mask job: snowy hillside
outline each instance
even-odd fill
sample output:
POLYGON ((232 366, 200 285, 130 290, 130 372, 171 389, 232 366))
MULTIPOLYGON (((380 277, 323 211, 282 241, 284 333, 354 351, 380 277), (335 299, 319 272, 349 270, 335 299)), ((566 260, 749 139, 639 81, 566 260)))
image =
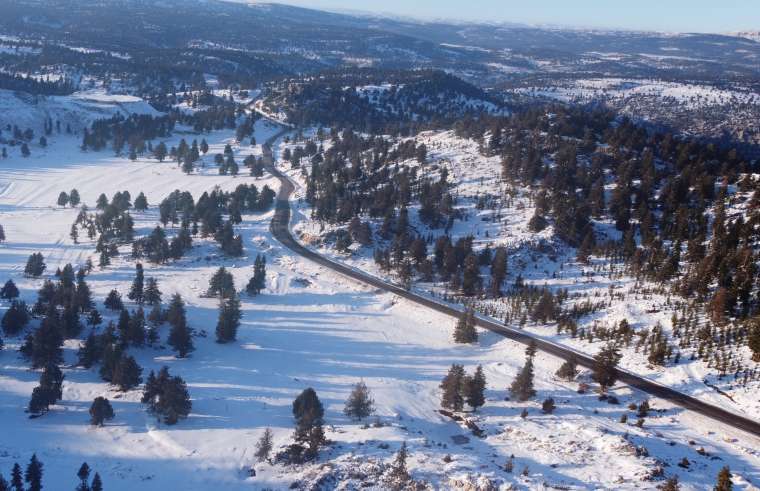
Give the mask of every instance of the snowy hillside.
MULTIPOLYGON (((586 265, 576 259, 576 251, 557 238, 551 224, 539 232, 531 231, 529 223, 536 210, 535 199, 529 188, 506 185, 501 177, 501 158, 484 156, 477 142, 457 137, 453 131, 420 133, 413 140, 427 148, 428 164, 422 167, 416 160, 403 161, 402 165, 417 169, 429 178, 439 175, 439 169, 447 169, 452 185, 450 192, 457 197, 457 208, 463 216, 447 231, 454 239, 473 235, 473 246, 478 252, 486 248, 506 247, 510 256, 506 283, 513 283, 519 278, 525 284, 557 291, 565 290, 570 298, 569 303, 582 309, 589 301, 598 304, 576 327, 591 332, 617 325, 624 319, 638 332, 646 332, 658 324, 669 336, 673 335, 672 314, 675 306, 686 304, 676 300, 653 284, 642 284, 634 278, 614 272, 614 266, 599 258, 586 265)), ((711 365, 698 360, 686 360, 686 352, 677 366, 663 368, 648 362, 646 352, 632 346, 624 351, 622 367, 714 404, 751 417, 760 413, 757 380, 745 386, 740 377, 718 376, 711 365)), ((304 158, 303 169, 291 170, 289 162, 281 162, 281 167, 300 185, 295 196, 301 200, 294 228, 296 235, 322 253, 379 276, 399 281, 397 273, 386 272, 374 261, 372 248, 354 242, 348 252, 337 252, 335 246, 335 231, 345 227, 313 220, 313 209, 303 200, 306 190, 305 174, 311 168, 304 158)), ((471 301, 481 312, 544 338, 555 340, 579 351, 594 354, 605 344, 602 339, 559 333, 557 324, 510 317, 512 297, 495 299, 475 299, 471 301)), ((439 297, 455 294, 446 283, 421 281, 414 290, 439 297)), ((409 206, 410 227, 423 236, 436 231, 419 220, 419 205, 409 206)), ((607 221, 596 224, 605 236, 615 237, 619 234, 607 221)), ((746 348, 741 351, 741 362, 752 367, 751 352, 746 348)), ((383 219, 371 220, 374 230, 381 229, 383 219)), ((292 142, 288 148, 303 146, 303 142, 292 142)))
MULTIPOLYGON (((539 353, 536 358, 536 398, 524 403, 507 400, 507 387, 525 362, 524 347, 485 332, 474 346, 457 346, 451 342, 453 320, 343 278, 287 251, 268 232, 271 212, 244 214, 239 229, 247 252, 243 258, 225 259, 209 239, 197 238, 188 256, 167 265, 145 265, 147 275, 156 278, 165 297, 177 291, 185 300, 197 350, 187 359, 178 359, 165 345, 165 330, 157 347, 129 348, 145 371, 166 366, 186 380, 194 408, 188 419, 172 427, 158 423, 140 403, 141 391, 119 392, 98 377, 97 370, 74 367, 79 341, 69 340, 65 347, 63 398, 44 416, 30 420, 24 409, 38 377, 15 351, 23 339, 9 336, 0 355, 0 418, 4 437, 0 441, 0 472, 7 476, 13 462, 26 462, 34 452, 44 464, 49 489, 70 489, 76 485, 75 471, 83 460, 101 475, 108 490, 157 490, 178 485, 185 489, 389 489, 394 455, 404 441, 409 446, 408 469, 420 489, 656 489, 664 475, 678 475, 684 489, 703 489, 723 465, 730 465, 737 488, 750 489, 760 481, 759 440, 655 399, 641 427, 634 424, 636 411, 627 406, 641 403, 646 397, 621 385, 612 391, 619 403, 599 401, 596 394, 578 390, 590 377, 584 372, 572 383, 553 376, 561 361, 539 353), (290 403, 306 387, 314 387, 324 405, 327 443, 316 461, 299 467, 256 462, 254 446, 266 427, 273 429, 276 451, 290 443, 294 429, 290 403), (239 290, 251 276, 253 259, 259 252, 268 258, 266 289, 260 297, 242 296, 243 321, 236 343, 221 346, 212 340, 218 301, 204 296, 210 276, 221 265, 231 270, 239 290), (458 422, 441 413, 439 383, 454 362, 470 372, 482 364, 487 381, 485 406, 458 422), (341 413, 353 383, 364 380, 375 399, 376 415, 365 422, 353 422, 341 413), (95 396, 110 398, 117 416, 102 428, 89 426, 87 409, 95 396), (544 414, 540 401, 553 397, 557 409, 544 414)), ((211 148, 197 172, 187 176, 175 163, 140 157, 134 162, 103 152, 80 152, 78 137, 52 136, 48 150, 38 149, 27 159, 14 155, 1 163, 0 219, 9 240, 0 246, 0 274, 17 282, 23 298, 32 303, 43 280, 26 278, 20 269, 28 253, 42 251, 50 272, 68 262, 78 266, 94 256, 94 242, 83 238, 75 245, 67 234, 78 210, 55 206, 59 191, 77 188, 84 203, 92 207, 99 193, 144 192, 150 205, 146 212, 133 212, 139 236, 158 224, 157 204, 174 189, 189 190, 194 196, 218 186, 229 191, 242 183, 279 187, 272 177, 220 176, 210 158, 229 142, 237 159, 262 152, 260 146, 237 145, 230 130, 204 136, 211 148)), ((497 161, 479 160, 471 143, 456 140, 448 133, 422 134, 433 159, 450 166, 464 203, 471 203, 476 192, 496 186, 497 161)), ((125 249, 106 269, 96 269, 86 277, 99 308, 111 288, 127 291, 136 265, 125 249)), ((502 223, 484 227, 514 248, 528 238, 523 231, 528 202, 518 192, 502 223)), ((259 120, 253 134, 262 142, 280 129, 259 120)), ((300 207, 299 228, 307 227, 308 211, 300 207)), ((167 145, 192 136, 179 130, 167 145)), ((284 147, 277 143, 274 154, 281 155, 284 147)), ((116 316, 103 310, 107 320, 116 316)))
POLYGON ((155 115, 160 114, 145 101, 135 96, 107 94, 102 88, 89 91, 78 92, 71 96, 37 96, 23 93, 0 90, 0 125, 4 130, 7 125, 17 125, 22 131, 30 127, 38 136, 43 134, 44 123, 48 120, 60 123, 62 132, 69 128, 71 132, 79 133, 97 119, 106 119, 118 114, 127 116, 131 114, 144 114, 155 115))

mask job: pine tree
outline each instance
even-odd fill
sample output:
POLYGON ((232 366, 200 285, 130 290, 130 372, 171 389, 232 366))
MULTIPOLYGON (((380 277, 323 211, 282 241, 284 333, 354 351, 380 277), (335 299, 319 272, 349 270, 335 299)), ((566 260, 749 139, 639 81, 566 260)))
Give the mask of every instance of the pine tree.
POLYGON ((184 358, 188 354, 194 350, 191 331, 187 324, 184 303, 180 295, 177 293, 173 295, 167 311, 167 319, 171 326, 168 339, 168 344, 177 351, 180 358, 184 358))
POLYGON ((258 295, 266 286, 266 258, 262 255, 257 255, 254 264, 254 272, 253 276, 249 281, 246 288, 247 293, 252 296, 258 295))
POLYGON ((468 307, 461 315, 455 327, 454 334, 454 341, 458 343, 472 343, 477 342, 478 336, 475 326, 475 316, 474 309, 468 307))
POLYGON ((166 424, 172 425, 188 416, 192 406, 186 384, 182 378, 177 376, 170 376, 167 367, 163 367, 157 376, 151 372, 145 385, 142 402, 149 404, 149 410, 166 424))
POLYGON ((402 445, 396 455, 390 471, 389 477, 395 487, 402 489, 404 484, 410 480, 410 475, 407 468, 407 462, 408 454, 406 442, 403 442, 402 445))
POLYGON ((455 411, 461 411, 464 404, 464 399, 462 393, 465 374, 464 369, 462 365, 453 364, 448 373, 439 386, 442 390, 441 407, 455 411))
POLYGON ((144 211, 148 209, 149 205, 146 197, 144 193, 140 192, 134 202, 134 206, 135 210, 140 211, 144 211))
POLYGON ((733 489, 732 476, 730 470, 728 466, 724 466, 720 471, 718 475, 716 484, 713 491, 730 491, 733 489))
POLYGON ((65 207, 69 202, 69 198, 68 194, 64 191, 62 191, 59 195, 57 200, 57 204, 62 207, 65 207))
POLYGON ((128 295, 129 299, 138 303, 143 303, 144 293, 143 289, 144 287, 144 274, 143 267, 141 263, 136 263, 136 273, 128 295))
POLYGON ((348 417, 355 420, 361 420, 371 415, 374 411, 374 401, 369 390, 364 382, 362 381, 355 384, 345 404, 343 413, 348 417))
POLYGON ((24 478, 27 484, 28 484, 27 491, 42 491, 43 464, 37 459, 36 454, 33 454, 25 471, 24 478))
POLYGON ((324 432, 322 427, 323 423, 324 410, 322 404, 313 388, 307 388, 294 400, 292 410, 296 423, 295 436, 295 440, 300 443, 307 443, 309 446, 309 457, 316 457, 319 446, 324 443, 324 432))
POLYGON ((57 314, 49 315, 43 319, 39 327, 30 335, 26 337, 25 344, 21 347, 21 352, 31 363, 33 368, 38 368, 43 367, 51 363, 58 364, 63 361, 63 355, 62 346, 64 341, 58 325, 59 320, 57 314))
POLYGON ((528 356, 524 366, 513 382, 509 389, 511 396, 522 402, 527 400, 535 396, 536 392, 533 387, 533 380, 534 376, 533 369, 533 356, 528 356))
POLYGON ((146 304, 155 306, 161 303, 162 294, 159 289, 158 284, 155 278, 149 277, 146 282, 143 294, 143 299, 146 304))
POLYGON ((260 463, 261 462, 268 459, 271 452, 273 448, 273 434, 270 428, 266 428, 260 439, 258 441, 256 445, 256 450, 255 455, 260 463))
POLYGON ((87 463, 85 461, 80 467, 77 473, 77 477, 79 478, 80 482, 75 491, 90 491, 90 487, 88 481, 89 481, 90 469, 87 463))
POLYGON ((481 365, 479 365, 472 377, 466 377, 464 384, 464 396, 467 403, 476 412, 477 408, 483 406, 485 402, 485 397, 486 379, 481 365))
POLYGON ((19 296, 19 291, 12 279, 8 279, 0 291, 0 298, 8 300, 13 300, 19 296))
POLYGON ((6 237, 4 229, 2 225, 0 225, 0 243, 4 242, 6 241, 6 237))
POLYGON ((46 267, 42 254, 38 252, 39 253, 34 253, 29 256, 27 263, 25 267, 25 275, 33 277, 38 277, 42 275, 46 267))
POLYGON ((24 491, 23 476, 21 467, 18 463, 14 463, 12 470, 11 477, 11 485, 14 491, 24 491))
POLYGON ((133 356, 122 355, 117 364, 115 365, 111 379, 111 383, 119 388, 120 391, 125 392, 137 387, 142 381, 141 375, 142 369, 137 363, 133 356))
POLYGON ((114 418, 114 411, 108 399, 99 396, 95 398, 89 410, 90 418, 90 423, 95 426, 102 426, 106 420, 110 420, 114 418))
POLYGON ((104 306, 108 309, 114 311, 119 311, 124 308, 121 296, 118 291, 114 289, 110 291, 104 302, 104 306))
POLYGON ((78 359, 78 365, 89 369, 102 358, 102 348, 99 337, 92 330, 78 351, 77 355, 78 359))
POLYGON ((93 478, 92 483, 90 489, 90 491, 103 491, 103 488, 102 481, 98 473, 96 472, 93 478))
POLYGON ((546 414, 552 414, 556 407, 555 402, 553 398, 548 398, 543 401, 542 406, 542 411, 546 414))
POLYGON ((80 195, 77 189, 72 189, 69 195, 69 203, 71 207, 75 207, 78 206, 81 200, 80 195))
POLYGON ((222 298, 229 298, 235 295, 234 279, 231 273, 227 271, 225 267, 220 267, 211 278, 209 282, 209 287, 207 291, 207 295, 212 296, 218 296, 222 298))
POLYGON ((217 343, 226 343, 235 341, 241 318, 240 302, 236 294, 231 297, 220 301, 218 322, 216 328, 217 343))
POLYGON ((4 334, 8 336, 13 336, 17 334, 29 323, 30 317, 26 303, 22 301, 13 300, 0 321, 4 334))
POLYGON ((593 378, 600 386, 603 393, 610 387, 614 385, 617 380, 617 366, 621 357, 616 347, 613 343, 609 343, 602 348, 594 358, 593 378))
POLYGON ((10 485, 0 473, 0 491, 10 491, 10 485))
POLYGON ((565 380, 571 381, 574 380, 578 373, 577 366, 576 358, 572 356, 562 364, 556 373, 557 376, 565 380))

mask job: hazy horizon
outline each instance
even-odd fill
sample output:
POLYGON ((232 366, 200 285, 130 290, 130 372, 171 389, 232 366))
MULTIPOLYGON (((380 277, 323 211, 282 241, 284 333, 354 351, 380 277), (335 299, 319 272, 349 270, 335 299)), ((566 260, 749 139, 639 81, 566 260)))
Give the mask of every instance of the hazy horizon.
POLYGON ((561 0, 541 0, 537 3, 512 0, 469 0, 465 8, 461 2, 425 0, 419 0, 413 3, 400 0, 385 0, 381 3, 367 0, 276 0, 272 2, 261 1, 253 3, 280 3, 321 10, 358 14, 372 14, 414 18, 421 20, 442 20, 467 22, 514 23, 533 25, 547 25, 578 28, 616 29, 673 32, 691 32, 722 33, 760 30, 760 3, 743 0, 729 0, 719 3, 706 0, 672 0, 666 3, 649 0, 642 0, 635 5, 613 5, 597 0, 587 0, 581 3, 568 4, 561 0))

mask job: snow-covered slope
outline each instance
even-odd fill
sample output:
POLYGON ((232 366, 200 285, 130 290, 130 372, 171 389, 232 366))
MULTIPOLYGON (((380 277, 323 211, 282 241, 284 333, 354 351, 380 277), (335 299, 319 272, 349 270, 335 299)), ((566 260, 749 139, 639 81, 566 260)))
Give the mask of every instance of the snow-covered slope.
POLYGON ((121 114, 127 116, 134 113, 156 115, 160 114, 144 100, 134 96, 109 94, 99 88, 89 91, 77 92, 69 96, 37 96, 25 93, 0 90, 0 128, 5 129, 7 125, 17 125, 22 131, 30 127, 38 137, 42 135, 45 122, 50 118, 54 125, 58 120, 64 133, 69 126, 72 132, 80 132, 95 120, 109 118, 117 114, 121 114))
MULTIPOLYGON (((157 423, 140 402, 140 390, 121 394, 99 379, 96 371, 73 367, 77 342, 67 342, 63 400, 41 418, 31 419, 23 412, 38 377, 14 351, 21 339, 8 337, 0 358, 0 472, 7 475, 14 461, 26 462, 34 451, 44 463, 48 489, 70 489, 76 485, 76 470, 83 460, 100 473, 108 490, 222 489, 387 489, 388 466, 402 442, 409 444, 409 466, 413 479, 427 482, 430 489, 616 489, 656 489, 660 467, 669 475, 678 474, 684 489, 703 489, 723 465, 730 465, 738 488, 749 489, 760 481, 760 441, 657 400, 643 427, 619 422, 629 403, 638 403, 645 397, 622 386, 614 390, 620 405, 599 401, 594 393, 578 394, 578 382, 562 382, 553 376, 561 361, 539 353, 536 360, 536 399, 522 404, 505 400, 507 387, 524 362, 524 347, 485 332, 475 346, 455 346, 450 339, 454 321, 387 294, 355 284, 290 253, 269 235, 271 212, 246 215, 238 229, 243 235, 247 256, 232 261, 218 257, 216 244, 199 238, 185 259, 162 266, 146 265, 146 275, 156 277, 165 296, 178 291, 187 302, 189 323, 198 333, 195 352, 188 359, 176 359, 168 348, 130 349, 145 371, 166 365, 187 380, 194 407, 190 418, 171 428, 157 423), (314 387, 325 406, 328 444, 316 463, 293 468, 254 462, 254 444, 267 426, 274 430, 276 448, 290 443, 293 429, 291 401, 305 387, 314 387), (262 252, 268 259, 267 289, 261 297, 243 297, 243 321, 236 344, 220 345, 212 340, 217 311, 216 301, 202 295, 214 270, 222 264, 232 271, 238 289, 251 277, 253 257, 262 252), (485 407, 465 417, 484 431, 484 438, 437 412, 440 405, 439 383, 452 363, 461 363, 469 371, 482 364, 488 381, 485 407), (376 400, 377 414, 368 425, 349 421, 341 411, 353 383, 364 379, 376 400), (117 417, 103 428, 89 427, 87 409, 95 396, 105 396, 112 400, 117 417), (558 407, 554 414, 542 414, 539 401, 553 396, 558 407), (510 474, 503 469, 512 454, 514 469, 510 474), (688 470, 675 465, 685 457, 691 462, 688 470)), ((272 178, 218 176, 209 157, 231 142, 238 159, 261 148, 235 145, 230 131, 205 135, 211 146, 207 166, 199 173, 187 176, 173 163, 141 159, 133 162, 104 153, 80 153, 77 138, 59 137, 27 159, 13 156, 0 167, 0 219, 9 241, 0 246, 0 278, 15 280, 29 302, 42 281, 23 278, 20 267, 29 253, 42 250, 51 271, 67 262, 80 264, 95 252, 93 242, 73 244, 66 233, 77 212, 53 205, 59 192, 76 187, 89 206, 101 192, 111 195, 116 191, 145 192, 152 207, 145 213, 133 212, 139 234, 157 224, 156 203, 176 188, 197 194, 217 186, 230 190, 241 183, 278 185, 272 178)), ((99 305, 111 287, 125 292, 133 276, 134 262, 124 253, 106 270, 96 270, 87 278, 99 305)), ((432 152, 449 153, 458 176, 463 176, 468 165, 445 136, 429 135, 432 152)), ((254 132, 261 142, 278 129, 259 121, 254 132)))

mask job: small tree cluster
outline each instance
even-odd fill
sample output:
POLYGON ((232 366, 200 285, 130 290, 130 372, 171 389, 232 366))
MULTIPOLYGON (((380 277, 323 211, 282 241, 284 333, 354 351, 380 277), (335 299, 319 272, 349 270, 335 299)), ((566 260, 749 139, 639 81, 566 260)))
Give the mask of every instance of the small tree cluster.
POLYGON ((478 366, 472 376, 467 375, 462 365, 453 364, 444 378, 440 385, 442 391, 441 402, 441 407, 455 411, 462 411, 466 402, 474 411, 485 404, 485 397, 486 379, 483 371, 482 366, 478 366))
POLYGON ((51 363, 46 366, 40 377, 39 385, 34 388, 28 408, 29 412, 35 415, 41 414, 48 411, 50 405, 54 404, 62 398, 62 387, 64 376, 60 369, 57 365, 51 363))
POLYGON ((192 405, 185 381, 180 376, 171 376, 167 367, 163 367, 157 375, 151 371, 146 382, 142 399, 142 403, 148 404, 150 412, 156 415, 159 420, 169 425, 175 424, 189 415, 192 405))

